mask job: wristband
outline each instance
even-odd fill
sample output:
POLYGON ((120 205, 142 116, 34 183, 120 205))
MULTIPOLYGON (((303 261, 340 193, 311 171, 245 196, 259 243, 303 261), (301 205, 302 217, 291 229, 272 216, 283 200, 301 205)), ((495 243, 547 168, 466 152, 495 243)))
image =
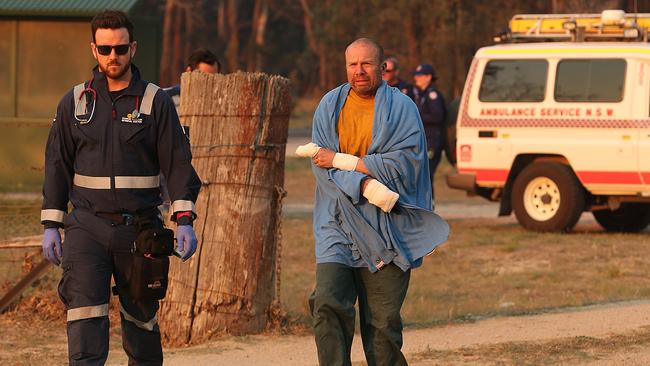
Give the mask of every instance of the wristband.
POLYGON ((332 162, 332 166, 341 170, 354 171, 360 159, 360 158, 353 155, 342 153, 336 153, 334 157, 332 162))
POLYGON ((194 218, 193 212, 189 211, 180 211, 182 212, 177 212, 175 215, 175 220, 173 221, 176 221, 177 225, 191 225, 194 218))

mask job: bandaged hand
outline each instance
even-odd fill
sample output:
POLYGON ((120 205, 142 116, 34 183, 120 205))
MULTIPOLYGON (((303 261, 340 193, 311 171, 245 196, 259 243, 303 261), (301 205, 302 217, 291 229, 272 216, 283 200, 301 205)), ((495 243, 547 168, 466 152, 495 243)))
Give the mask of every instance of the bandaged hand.
POLYGON ((316 165, 322 168, 329 168, 333 167, 341 170, 354 171, 360 159, 353 155, 342 153, 335 153, 327 148, 322 148, 311 141, 310 143, 299 146, 296 150, 296 155, 303 157, 311 157, 316 165), (333 153, 333 157, 329 155, 333 153))
POLYGON ((385 212, 390 212, 398 200, 400 195, 390 190, 382 183, 375 179, 369 179, 367 184, 362 194, 368 201, 370 203, 378 207, 385 212))
POLYGON ((319 146, 312 142, 309 143, 304 145, 299 146, 296 150, 296 154, 301 157, 308 157, 310 158, 316 155, 320 148, 319 146))

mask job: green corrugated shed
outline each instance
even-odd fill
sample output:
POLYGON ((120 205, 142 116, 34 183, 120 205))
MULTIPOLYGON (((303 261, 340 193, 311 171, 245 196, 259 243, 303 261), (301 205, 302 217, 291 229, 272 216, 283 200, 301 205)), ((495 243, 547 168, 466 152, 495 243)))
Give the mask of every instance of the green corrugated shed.
POLYGON ((144 79, 153 82, 158 80, 162 43, 162 18, 154 10, 145 8, 146 0, 0 0, 0 129, 4 122, 18 123, 33 122, 48 124, 60 98, 73 85, 89 78, 91 69, 96 63, 90 51, 91 34, 90 21, 98 13, 106 9, 126 11, 134 25, 134 39, 139 43, 134 62, 139 68, 144 79), (42 67, 51 58, 56 60, 56 65, 42 67))
POLYGON ((114 0, 110 1, 94 0, 0 0, 0 16, 61 17, 91 17, 102 10, 109 9, 120 10, 129 13, 133 11, 139 0, 114 0))

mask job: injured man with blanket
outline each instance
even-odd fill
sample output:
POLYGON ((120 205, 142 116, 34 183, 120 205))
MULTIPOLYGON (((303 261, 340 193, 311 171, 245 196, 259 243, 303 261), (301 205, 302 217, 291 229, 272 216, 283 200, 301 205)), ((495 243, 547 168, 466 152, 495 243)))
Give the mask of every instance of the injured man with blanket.
POLYGON ((395 88, 388 86, 381 78, 384 57, 382 47, 366 37, 353 42, 346 48, 345 55, 348 82, 328 92, 319 103, 314 116, 311 142, 298 148, 297 155, 312 158, 312 169, 317 182, 313 222, 317 265, 316 284, 310 303, 320 365, 350 365, 350 354, 355 325, 355 301, 359 303, 361 336, 368 365, 407 365, 402 351, 402 324, 400 311, 407 292, 411 269, 421 265, 424 257, 449 238, 449 228, 446 222, 433 212, 425 136, 417 107, 412 100, 395 88))

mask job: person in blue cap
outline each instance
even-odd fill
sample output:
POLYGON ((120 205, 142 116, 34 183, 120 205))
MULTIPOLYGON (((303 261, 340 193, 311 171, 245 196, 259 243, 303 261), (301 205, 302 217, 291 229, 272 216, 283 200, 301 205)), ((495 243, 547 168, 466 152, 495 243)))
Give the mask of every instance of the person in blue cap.
POLYGON ((435 191, 433 187, 435 171, 441 159, 441 155, 444 148, 446 109, 443 94, 433 85, 437 79, 436 71, 431 64, 419 64, 414 72, 414 85, 412 89, 412 93, 413 99, 418 108, 425 132, 427 144, 429 163, 429 170, 432 188, 435 191))

